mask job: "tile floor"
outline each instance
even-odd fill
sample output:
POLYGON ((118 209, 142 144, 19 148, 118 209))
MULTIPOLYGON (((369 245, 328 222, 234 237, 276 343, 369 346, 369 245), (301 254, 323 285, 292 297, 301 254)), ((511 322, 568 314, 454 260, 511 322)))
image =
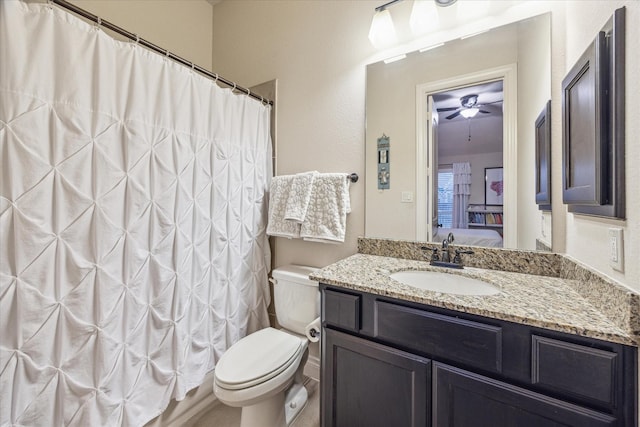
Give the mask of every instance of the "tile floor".
MULTIPOLYGON (((216 406, 193 421, 187 427, 238 427, 240 424, 240 408, 231 407, 218 403, 216 406)), ((294 422, 291 427, 319 427, 320 423, 319 416, 319 383, 311 379, 307 379, 305 386, 309 394, 309 398, 305 407, 294 422)), ((269 427, 267 426, 258 426, 261 427, 269 427)))

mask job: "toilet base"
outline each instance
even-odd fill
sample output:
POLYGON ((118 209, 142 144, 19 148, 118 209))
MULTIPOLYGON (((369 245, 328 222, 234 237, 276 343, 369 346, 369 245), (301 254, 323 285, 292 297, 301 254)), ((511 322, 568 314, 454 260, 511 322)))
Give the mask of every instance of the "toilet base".
POLYGON ((287 427, 294 421, 306 404, 308 397, 308 393, 306 389, 302 384, 297 383, 292 385, 289 389, 252 405, 242 407, 240 427, 287 427))
POLYGON ((291 425, 292 423, 306 405, 308 398, 308 393, 306 388, 301 383, 296 383, 286 392, 285 405, 285 417, 287 426, 291 425))
POLYGON ((242 407, 240 427, 262 427, 266 426, 281 427, 287 427, 284 408, 285 402, 285 392, 280 392, 271 397, 252 405, 242 407))

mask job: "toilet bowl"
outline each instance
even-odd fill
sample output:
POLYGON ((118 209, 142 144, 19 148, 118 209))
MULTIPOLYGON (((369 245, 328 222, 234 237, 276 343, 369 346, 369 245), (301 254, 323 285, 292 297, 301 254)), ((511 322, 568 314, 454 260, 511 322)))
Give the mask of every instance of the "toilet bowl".
POLYGON ((248 335, 230 347, 219 360, 215 368, 213 389, 218 400, 227 405, 242 408, 241 419, 241 427, 285 427, 290 425, 307 401, 307 391, 303 384, 303 371, 308 355, 308 341, 304 334, 303 325, 310 323, 317 315, 318 282, 309 281, 308 275, 315 268, 300 266, 286 266, 273 271, 274 283, 274 295, 277 318, 285 329, 266 328, 248 335), (278 294, 281 300, 278 304, 278 294))

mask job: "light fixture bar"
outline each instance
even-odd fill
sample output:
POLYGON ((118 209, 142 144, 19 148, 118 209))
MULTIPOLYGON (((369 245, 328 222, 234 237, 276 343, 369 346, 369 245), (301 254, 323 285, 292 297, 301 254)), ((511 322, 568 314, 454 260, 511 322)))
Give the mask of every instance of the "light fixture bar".
POLYGON ((378 12, 382 10, 385 10, 387 7, 399 2, 404 1, 402 0, 394 0, 375 8, 375 11, 378 12))

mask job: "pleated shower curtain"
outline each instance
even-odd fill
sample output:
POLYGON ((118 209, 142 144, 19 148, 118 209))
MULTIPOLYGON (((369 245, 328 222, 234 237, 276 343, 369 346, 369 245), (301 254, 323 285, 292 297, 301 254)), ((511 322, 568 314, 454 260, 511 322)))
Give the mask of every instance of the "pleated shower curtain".
POLYGON ((459 163, 453 163, 453 204, 452 227, 465 229, 468 228, 468 216, 467 211, 471 189, 471 165, 467 162, 461 162, 459 163))
POLYGON ((271 177, 270 107, 218 86, 193 71, 132 43, 114 40, 95 26, 48 4, 28 4, 13 0, 0 3, 0 425, 59 426, 139 426, 161 413, 172 398, 181 399, 211 371, 222 353, 242 336, 267 325, 269 249, 266 233, 267 191, 271 177))

